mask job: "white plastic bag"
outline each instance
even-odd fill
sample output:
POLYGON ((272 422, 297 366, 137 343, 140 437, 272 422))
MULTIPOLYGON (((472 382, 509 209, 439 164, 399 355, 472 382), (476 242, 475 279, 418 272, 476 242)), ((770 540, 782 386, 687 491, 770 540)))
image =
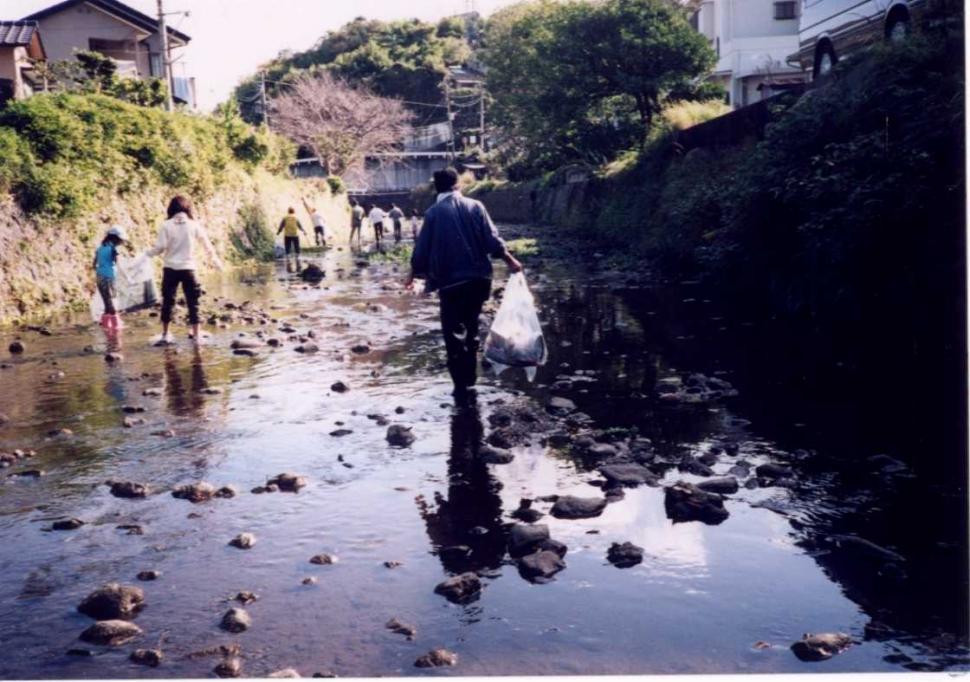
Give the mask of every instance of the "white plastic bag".
MULTIPOLYGON (((521 272, 510 275, 501 304, 486 339, 484 355, 492 363, 498 373, 509 367, 535 368, 544 364, 547 358, 547 349, 535 307, 534 299, 521 272)), ((534 369, 530 369, 530 379, 534 374, 534 369)))
MULTIPOLYGON (((116 263, 115 298, 115 308, 120 312, 129 312, 154 305, 158 301, 154 280, 154 273, 151 262, 146 256, 142 255, 132 260, 120 257, 116 263)), ((104 311, 104 305, 100 292, 96 291, 90 303, 90 311, 93 321, 99 321, 104 311)))

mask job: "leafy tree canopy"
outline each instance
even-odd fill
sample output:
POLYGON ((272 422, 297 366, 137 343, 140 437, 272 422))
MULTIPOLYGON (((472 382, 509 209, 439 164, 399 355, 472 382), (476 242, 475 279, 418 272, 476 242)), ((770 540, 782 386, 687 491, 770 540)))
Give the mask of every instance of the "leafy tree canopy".
POLYGON ((690 27, 685 7, 671 0, 605 0, 593 3, 576 0, 537 0, 516 4, 493 15, 486 26, 482 55, 493 105, 490 116, 503 132, 508 164, 526 175, 576 161, 598 164, 614 157, 620 150, 646 142, 657 113, 670 100, 711 97, 711 89, 700 86, 703 77, 715 63, 715 56, 705 38, 690 27))

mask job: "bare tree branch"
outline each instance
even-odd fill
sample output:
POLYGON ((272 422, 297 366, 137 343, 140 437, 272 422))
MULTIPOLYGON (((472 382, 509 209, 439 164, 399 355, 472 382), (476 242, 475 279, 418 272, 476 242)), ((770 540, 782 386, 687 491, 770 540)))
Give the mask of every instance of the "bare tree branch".
POLYGON ((377 96, 360 87, 355 87, 327 72, 320 72, 313 75, 303 74, 295 78, 281 94, 270 102, 269 106, 276 130, 298 144, 312 149, 327 174, 340 175, 362 164, 366 155, 388 153, 397 149, 410 127, 412 116, 400 101, 377 96))

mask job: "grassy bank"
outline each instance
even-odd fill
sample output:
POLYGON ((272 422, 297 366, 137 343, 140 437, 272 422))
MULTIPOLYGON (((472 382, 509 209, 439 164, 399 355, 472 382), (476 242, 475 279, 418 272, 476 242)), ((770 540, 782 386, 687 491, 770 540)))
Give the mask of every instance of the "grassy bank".
POLYGON ((301 198, 317 206, 333 228, 346 222, 346 195, 323 180, 293 180, 287 171, 293 148, 279 137, 249 126, 231 114, 210 117, 175 113, 137 106, 99 95, 54 94, 36 96, 0 109, 0 323, 50 314, 67 307, 86 305, 92 288, 91 253, 107 226, 116 222, 127 228, 135 254, 152 245, 168 201, 175 192, 191 196, 215 246, 225 261, 271 258, 276 224, 289 206, 297 208, 306 224, 301 198))

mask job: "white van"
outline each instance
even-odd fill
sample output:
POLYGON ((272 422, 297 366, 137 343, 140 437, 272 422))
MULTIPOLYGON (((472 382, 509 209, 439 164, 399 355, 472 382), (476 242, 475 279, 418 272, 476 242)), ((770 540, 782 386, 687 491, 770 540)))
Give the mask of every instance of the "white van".
POLYGON ((802 70, 811 71, 814 78, 827 75, 838 60, 864 46, 885 40, 902 40, 908 35, 923 13, 927 0, 802 0, 802 9, 799 21, 799 51, 788 59, 789 63, 800 63, 802 70))

